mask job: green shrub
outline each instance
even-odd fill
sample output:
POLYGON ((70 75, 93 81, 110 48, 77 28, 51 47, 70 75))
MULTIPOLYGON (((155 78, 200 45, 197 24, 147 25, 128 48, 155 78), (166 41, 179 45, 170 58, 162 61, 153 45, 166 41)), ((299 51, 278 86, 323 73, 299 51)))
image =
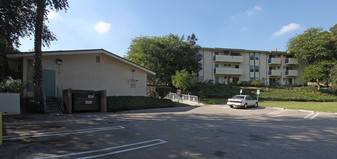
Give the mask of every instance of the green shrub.
POLYGON ((241 81, 241 80, 237 82, 236 85, 239 86, 247 86, 248 84, 248 82, 246 81, 241 81))
POLYGON ((23 82, 20 80, 13 80, 10 76, 7 80, 0 82, 0 92, 7 93, 20 93, 28 86, 28 82, 23 82))
POLYGON ((262 83, 258 81, 254 80, 250 82, 251 87, 252 86, 259 87, 263 86, 263 83, 262 83))
POLYGON ((127 110, 143 109, 152 108, 174 107, 183 106, 188 106, 180 103, 176 103, 170 100, 166 99, 159 99, 150 97, 136 96, 110 96, 108 97, 107 98, 107 111, 109 112, 127 110))
POLYGON ((161 97, 162 100, 171 90, 171 88, 170 87, 162 86, 157 86, 156 89, 157 94, 161 97))

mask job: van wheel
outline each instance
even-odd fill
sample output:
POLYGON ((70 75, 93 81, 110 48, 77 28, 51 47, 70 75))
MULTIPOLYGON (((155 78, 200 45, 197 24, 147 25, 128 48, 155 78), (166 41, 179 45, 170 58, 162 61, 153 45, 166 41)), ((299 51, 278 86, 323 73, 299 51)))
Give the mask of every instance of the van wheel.
POLYGON ((257 107, 258 107, 258 103, 256 102, 254 106, 257 107))
POLYGON ((244 106, 245 110, 246 109, 248 108, 248 104, 246 103, 244 106))

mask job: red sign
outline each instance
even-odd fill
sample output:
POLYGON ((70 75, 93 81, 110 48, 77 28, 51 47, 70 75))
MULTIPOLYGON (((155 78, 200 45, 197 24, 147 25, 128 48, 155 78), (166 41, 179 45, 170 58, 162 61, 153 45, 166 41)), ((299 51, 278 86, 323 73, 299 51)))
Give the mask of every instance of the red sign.
POLYGON ((179 95, 181 95, 181 90, 179 88, 177 91, 178 96, 179 95))

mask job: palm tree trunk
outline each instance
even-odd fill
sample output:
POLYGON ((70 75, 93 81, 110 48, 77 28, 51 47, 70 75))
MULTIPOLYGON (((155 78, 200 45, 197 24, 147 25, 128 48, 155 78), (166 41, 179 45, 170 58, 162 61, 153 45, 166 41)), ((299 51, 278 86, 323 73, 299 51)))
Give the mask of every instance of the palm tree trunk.
POLYGON ((42 35, 44 16, 46 4, 46 0, 37 0, 37 14, 35 24, 35 32, 34 47, 35 51, 34 58, 34 72, 33 76, 34 84, 34 100, 40 103, 40 105, 43 111, 43 103, 42 84, 42 64, 41 60, 42 56, 42 35))

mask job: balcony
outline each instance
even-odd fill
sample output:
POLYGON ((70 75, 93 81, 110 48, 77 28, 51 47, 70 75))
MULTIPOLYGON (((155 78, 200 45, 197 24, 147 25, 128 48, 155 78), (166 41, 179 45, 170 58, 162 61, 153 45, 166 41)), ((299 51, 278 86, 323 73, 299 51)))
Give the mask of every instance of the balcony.
POLYGON ((219 55, 215 55, 215 61, 218 62, 228 62, 239 63, 243 62, 243 60, 242 56, 231 56, 219 55))
POLYGON ((298 59, 294 58, 286 58, 285 61, 286 64, 291 65, 293 64, 294 65, 298 64, 298 59))
POLYGON ((281 63, 281 58, 269 58, 268 61, 268 63, 272 65, 273 64, 280 65, 281 63))
POLYGON ((290 76, 298 76, 298 71, 296 70, 286 70, 285 75, 289 77, 290 76))
POLYGON ((281 76, 281 70, 269 70, 269 76, 281 76))
POLYGON ((215 68, 215 74, 228 75, 241 75, 243 74, 243 70, 239 68, 215 68))

